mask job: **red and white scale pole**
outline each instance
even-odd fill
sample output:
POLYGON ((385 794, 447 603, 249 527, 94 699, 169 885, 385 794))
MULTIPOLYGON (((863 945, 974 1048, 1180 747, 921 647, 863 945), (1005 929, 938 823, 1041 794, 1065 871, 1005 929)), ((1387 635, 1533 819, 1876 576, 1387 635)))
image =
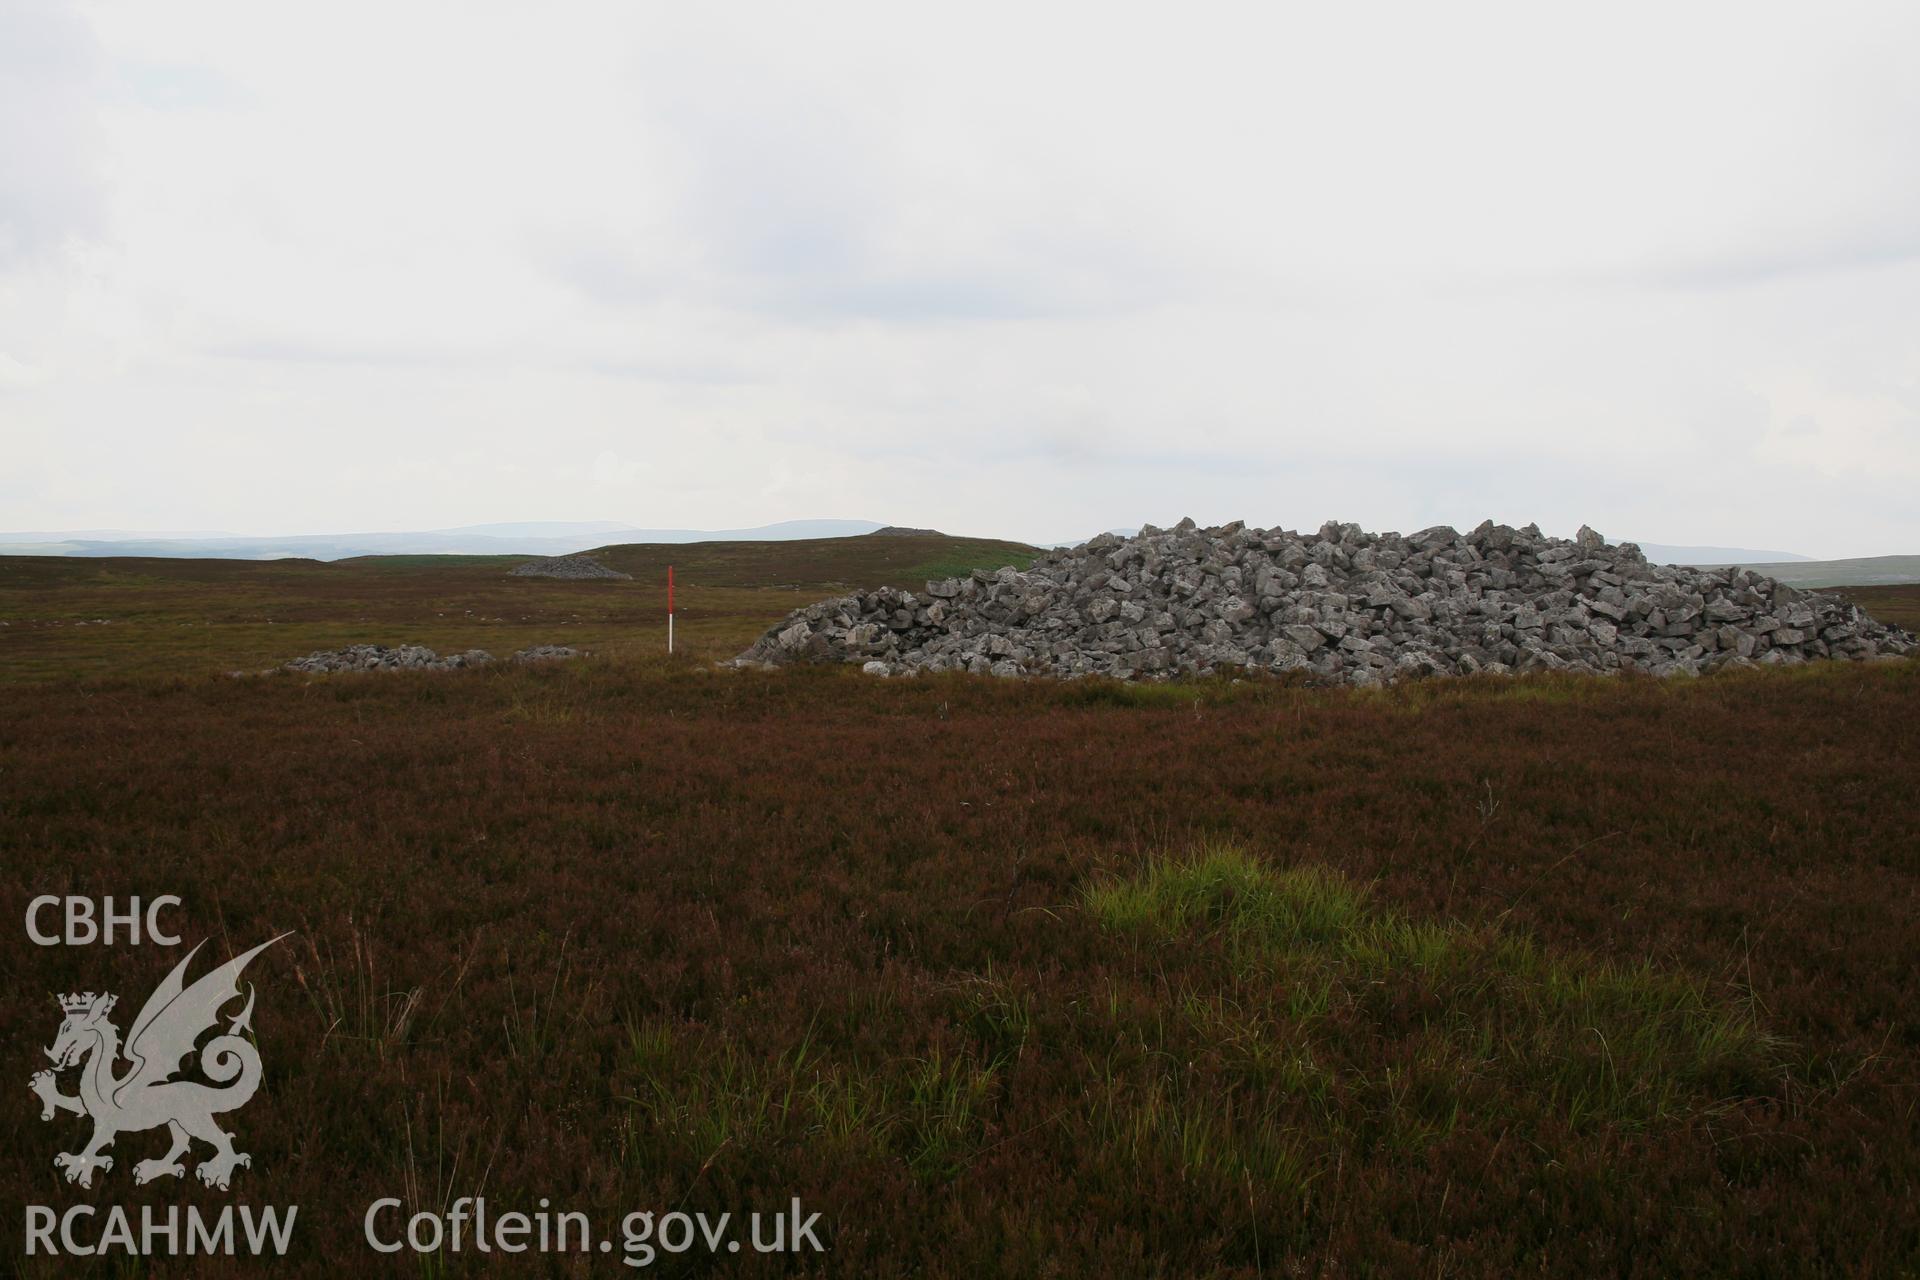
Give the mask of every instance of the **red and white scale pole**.
POLYGON ((673 654, 674 648, 674 573, 673 568, 670 564, 667 568, 667 606, 668 626, 667 641, 669 654, 673 654))

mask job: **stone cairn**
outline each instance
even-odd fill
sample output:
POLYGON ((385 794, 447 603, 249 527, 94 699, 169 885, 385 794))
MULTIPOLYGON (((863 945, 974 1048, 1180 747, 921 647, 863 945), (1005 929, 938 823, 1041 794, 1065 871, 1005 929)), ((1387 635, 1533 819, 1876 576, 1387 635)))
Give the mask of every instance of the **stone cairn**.
POLYGON ((1464 534, 1442 525, 1405 536, 1330 521, 1315 533, 1252 529, 1239 522, 1202 530, 1189 518, 1168 531, 1149 526, 1130 539, 1107 533, 1078 546, 1044 554, 1025 572, 1009 567, 928 583, 924 594, 889 588, 821 601, 793 612, 734 661, 744 667, 800 662, 855 662, 870 674, 895 676, 958 670, 995 675, 1159 679, 1188 675, 1298 672, 1318 682, 1373 684, 1411 677, 1551 670, 1696 674, 1721 668, 1908 654, 1916 639, 1837 598, 1799 590, 1745 569, 1709 570, 1650 564, 1634 543, 1612 545, 1588 527, 1570 541, 1487 522, 1464 534))
MULTIPOLYGON (((296 672, 317 673, 421 670, 448 670, 487 665, 495 660, 489 651, 478 649, 443 655, 426 646, 362 644, 331 651, 318 651, 286 663, 283 669, 296 672)), ((512 662, 529 662, 572 658, 580 655, 578 650, 564 646, 539 645, 515 652, 508 660, 512 662)))

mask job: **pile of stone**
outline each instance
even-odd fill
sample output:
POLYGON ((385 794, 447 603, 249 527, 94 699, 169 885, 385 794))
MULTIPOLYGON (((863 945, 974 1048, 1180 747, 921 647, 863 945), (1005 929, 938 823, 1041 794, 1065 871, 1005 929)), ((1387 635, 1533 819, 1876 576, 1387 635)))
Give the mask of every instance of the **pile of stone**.
POLYGON ((568 646, 548 645, 538 645, 517 651, 511 656, 510 661, 517 662, 530 662, 571 659, 580 655, 580 651, 568 646))
POLYGON ((1913 652, 1916 638, 1834 597, 1808 593, 1744 569, 1707 570, 1650 564, 1634 543, 1611 545, 1588 527, 1570 541, 1487 522, 1464 534, 1442 525, 1405 536, 1330 522, 1315 533, 1252 529, 1238 522, 1205 530, 1186 519, 1169 531, 1148 526, 1131 539, 1107 533, 1078 546, 1044 554, 1026 571, 1004 568, 928 583, 925 593, 884 589, 822 601, 792 613, 735 660, 740 665, 851 661, 880 676, 956 670, 1007 676, 1163 678, 1189 674, 1295 672, 1317 681, 1370 684, 1408 677, 1555 670, 1695 674, 1728 666, 1794 664, 1820 658, 1862 659, 1913 652))
MULTIPOLYGON (((311 673, 362 672, 416 670, 448 670, 482 666, 496 661, 491 653, 480 648, 441 656, 426 646, 362 644, 331 651, 318 651, 284 664, 284 670, 311 673)), ((540 645, 517 651, 508 661, 527 662, 579 657, 579 651, 565 646, 540 645)))
POLYGON ((569 580, 606 579, 631 580, 631 575, 613 569, 585 555, 570 555, 559 557, 546 557, 530 560, 509 571, 512 576, 540 577, 569 580))

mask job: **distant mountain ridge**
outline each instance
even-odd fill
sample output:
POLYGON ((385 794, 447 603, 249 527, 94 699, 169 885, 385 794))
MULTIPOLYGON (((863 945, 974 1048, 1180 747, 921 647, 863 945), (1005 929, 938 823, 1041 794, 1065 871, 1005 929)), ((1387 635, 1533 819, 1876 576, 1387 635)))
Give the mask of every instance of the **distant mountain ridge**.
POLYGON ((1836 587, 1881 586, 1920 583, 1920 556, 1889 555, 1885 556, 1816 561, 1804 559, 1785 563, 1743 562, 1742 566, 1792 586, 1813 589, 1836 587))
MULTIPOLYGON (((160 532, 107 529, 66 532, 0 532, 0 555, 87 557, 139 557, 265 560, 297 557, 325 561, 384 555, 444 555, 561 556, 615 545, 812 540, 864 536, 890 526, 863 520, 811 519, 732 529, 643 528, 616 521, 534 521, 486 523, 432 530, 301 535, 264 537, 215 532, 160 532)), ((1651 562, 1702 567, 1751 566, 1794 585, 1884 584, 1920 581, 1920 557, 1893 556, 1819 562, 1798 553, 1726 547, 1642 543, 1640 548, 1651 562)), ((1047 547, 1077 546, 1078 540, 1035 544, 1047 547)), ((1138 532, 1137 527, 1113 529, 1124 537, 1138 532)))
POLYGON ((1812 558, 1798 553, 1713 546, 1678 546, 1643 542, 1638 544, 1648 560, 1654 563, 1709 567, 1766 563, 1773 564, 1811 560, 1812 558))
POLYGON ((563 555, 617 543, 689 543, 707 541, 778 541, 859 536, 883 527, 879 522, 852 520, 792 520, 752 528, 712 530, 642 528, 618 522, 517 522, 476 525, 437 530, 254 537, 235 535, 157 535, 126 531, 86 531, 125 535, 105 537, 49 533, 0 533, 0 554, 37 556, 207 558, 262 560, 298 557, 327 561, 372 555, 458 554, 465 555, 563 555))

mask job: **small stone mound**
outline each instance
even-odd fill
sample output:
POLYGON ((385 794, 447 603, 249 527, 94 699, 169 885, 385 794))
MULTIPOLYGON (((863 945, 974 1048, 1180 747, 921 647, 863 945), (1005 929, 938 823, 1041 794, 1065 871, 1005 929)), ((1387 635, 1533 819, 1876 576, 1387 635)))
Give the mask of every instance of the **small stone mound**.
POLYGON ((935 529, 896 526, 886 526, 870 532, 869 536, 945 536, 935 529))
MULTIPOLYGON (((449 670, 482 666, 496 661, 487 650, 476 649, 442 656, 430 648, 418 645, 389 646, 374 644, 363 644, 330 651, 318 651, 284 664, 283 670, 308 673, 364 672, 416 670, 449 670)), ((580 656, 580 651, 566 646, 540 645, 518 651, 508 660, 515 662, 546 661, 580 656)))
POLYGON ((554 645, 537 645, 518 651, 510 659, 516 662, 531 662, 569 659, 580 656, 579 651, 571 647, 554 645))
POLYGON ((1865 659, 1914 653, 1916 638, 1833 596, 1805 592, 1745 569, 1708 570, 1650 564, 1633 543, 1613 545, 1586 526, 1571 541, 1486 522, 1464 534, 1442 525, 1410 535, 1365 533, 1358 525, 1329 522, 1316 533, 1252 529, 1239 522, 1207 530, 1186 519, 1169 531, 1148 526, 1131 539, 1107 532, 1079 546, 1045 553, 1025 572, 1010 567, 929 583, 925 593, 885 589, 826 600, 793 612, 734 661, 741 665, 852 661, 877 676, 960 670, 992 675, 1152 679, 1221 673, 1296 672, 1319 682, 1371 684, 1412 677, 1553 670, 1695 674, 1728 666, 1785 665, 1826 658, 1865 659))
POLYGON ((613 569, 587 556, 572 555, 570 556, 537 558, 517 566, 510 571, 511 576, 539 577, 570 580, 608 579, 615 580, 631 580, 631 575, 613 569))
POLYGON ((418 645, 387 646, 376 644, 362 644, 331 651, 318 651, 286 663, 285 669, 298 672, 319 673, 354 671, 444 670, 484 665, 494 660, 488 651, 478 649, 442 656, 430 648, 418 645))

